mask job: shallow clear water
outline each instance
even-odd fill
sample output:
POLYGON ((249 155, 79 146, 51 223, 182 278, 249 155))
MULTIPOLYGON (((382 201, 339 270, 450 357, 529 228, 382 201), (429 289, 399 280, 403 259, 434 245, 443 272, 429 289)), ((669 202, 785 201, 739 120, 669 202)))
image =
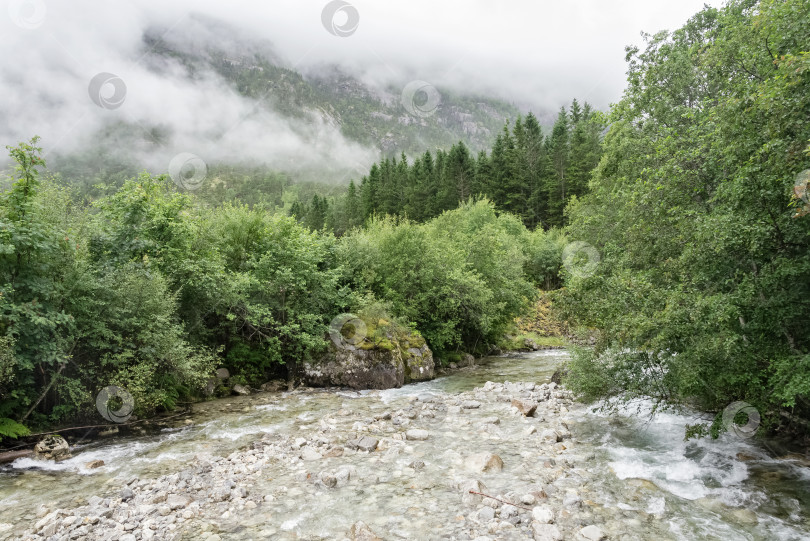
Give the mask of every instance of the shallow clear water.
MULTIPOLYGON (((810 468, 800 459, 780 459, 766 442, 738 439, 728 435, 718 440, 683 441, 684 425, 694 422, 694 415, 661 413, 651 420, 633 415, 634 409, 608 416, 581 405, 564 414, 574 437, 572 451, 581 460, 582 478, 587 480, 587 502, 605 517, 614 516, 613 534, 626 539, 800 540, 810 538, 810 468)), ((122 479, 155 477, 183 469, 199 454, 226 455, 267 434, 289 435, 305 434, 317 428, 407 407, 411 397, 428 394, 443 395, 471 390, 489 381, 547 381, 566 353, 552 350, 483 360, 479 365, 432 381, 384 391, 288 393, 229 398, 195 405, 191 425, 178 418, 178 426, 149 436, 100 440, 76 447, 73 458, 57 464, 22 458, 0 471, 0 537, 12 538, 35 519, 36 508, 46 500, 53 507, 72 507, 83 504, 89 496, 111 494, 122 479), (83 465, 98 458, 106 463, 101 469, 88 470, 83 465)), ((531 454, 521 442, 520 432, 528 419, 508 419, 482 436, 475 416, 492 415, 483 407, 460 420, 437 422, 431 439, 393 453, 343 459, 342 463, 356 467, 360 478, 375 479, 338 492, 322 493, 302 484, 299 471, 284 467, 256 481, 255 490, 279 496, 276 503, 230 525, 233 539, 248 539, 277 535, 290 539, 311 536, 329 537, 361 519, 382 530, 407 537, 416 531, 433 532, 442 527, 432 512, 435 502, 457 496, 455 490, 437 479, 462 473, 458 455, 486 450, 499 453, 506 465, 503 471, 483 481, 501 493, 531 485, 531 454), (406 466, 416 458, 425 461, 425 471, 417 475, 406 466)))

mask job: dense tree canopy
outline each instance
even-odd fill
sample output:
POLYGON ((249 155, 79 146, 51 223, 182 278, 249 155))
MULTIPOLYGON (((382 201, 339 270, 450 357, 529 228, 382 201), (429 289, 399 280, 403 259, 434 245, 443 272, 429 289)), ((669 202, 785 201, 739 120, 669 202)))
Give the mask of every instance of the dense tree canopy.
POLYGON ((628 392, 674 401, 696 399, 701 406, 718 412, 733 400, 749 400, 773 423, 782 407, 806 416, 810 411, 810 220, 795 211, 793 189, 798 175, 810 167, 810 53, 810 4, 800 0, 734 0, 722 9, 705 8, 678 31, 648 36, 646 49, 628 49, 629 75, 625 96, 613 109, 603 154, 588 194, 571 205, 570 236, 596 246, 602 258, 596 275, 570 279, 563 296, 569 316, 603 331, 597 350, 580 355, 572 382, 592 397, 628 392))

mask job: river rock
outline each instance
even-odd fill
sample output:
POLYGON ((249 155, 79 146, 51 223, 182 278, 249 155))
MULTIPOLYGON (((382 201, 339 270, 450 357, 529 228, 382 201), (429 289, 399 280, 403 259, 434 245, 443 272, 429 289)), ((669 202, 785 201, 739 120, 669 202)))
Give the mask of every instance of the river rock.
POLYGON ((193 500, 189 496, 183 495, 173 494, 168 496, 166 503, 170 508, 171 510, 175 510, 179 509, 184 508, 191 504, 193 500))
POLYGON ((70 448, 66 440, 61 435, 49 435, 36 444, 34 451, 37 456, 46 459, 60 461, 71 457, 70 448))
POLYGON ((307 446, 302 450, 301 455, 302 460, 308 461, 312 461, 321 459, 322 455, 316 450, 311 447, 307 446))
POLYGON ((361 521, 359 521, 353 524, 349 532, 349 538, 353 541, 382 541, 382 539, 375 534, 368 525, 361 521))
POLYGON ((95 460, 86 463, 85 466, 88 469, 96 469, 105 465, 105 462, 102 460, 95 460))
POLYGON ((429 433, 427 430, 419 429, 411 429, 406 432, 406 440, 412 440, 421 441, 429 439, 429 433))
POLYGON ((579 530, 579 535, 583 538, 589 541, 601 541, 607 538, 606 537, 605 533, 598 527, 594 525, 589 525, 579 530))
POLYGON ((524 338, 524 348, 532 351, 536 351, 540 349, 539 345, 532 339, 528 338, 524 338))
POLYGON ((504 464, 501 458, 497 455, 485 452, 473 455, 468 458, 465 464, 467 469, 478 472, 500 472, 503 468, 504 464))
POLYGON ((564 538, 557 526, 553 524, 541 523, 537 521, 532 521, 532 529, 535 541, 562 541, 564 538))
POLYGON ((517 408, 520 413, 527 417, 533 416, 538 406, 536 402, 527 401, 527 400, 514 399, 511 401, 511 405, 517 408))
POLYGON ((758 523, 758 519, 756 513, 755 513, 749 509, 737 509, 732 512, 734 519, 743 524, 747 524, 752 525, 758 523))
POLYGON ((481 503, 485 497, 480 494, 473 494, 476 493, 486 493, 487 487, 482 482, 476 479, 468 479, 459 483, 458 487, 462 494, 462 502, 466 505, 476 505, 481 503))
POLYGON ((556 443, 561 441, 561 437, 555 430, 551 429, 546 429, 541 432, 540 437, 541 441, 549 443, 556 443))
POLYGON ((479 510, 478 515, 478 519, 482 522, 488 522, 494 518, 495 518, 495 511, 492 507, 486 506, 479 510))
POLYGON ((318 387, 331 386, 342 386, 354 389, 380 389, 397 388, 406 383, 429 380, 434 377, 435 367, 432 353, 422 338, 415 334, 411 334, 406 347, 396 340, 386 340, 384 344, 376 345, 364 341, 356 345, 343 344, 339 347, 330 341, 326 353, 318 359, 304 363, 302 378, 305 384, 318 387))
POLYGON ((533 520, 539 523, 544 524, 549 524, 554 522, 554 514, 552 510, 549 506, 545 505, 535 506, 532 510, 532 516, 533 520))
POLYGON ((261 385, 260 390, 264 392, 276 392, 283 391, 287 389, 287 383, 282 380, 272 380, 261 385))
POLYGON ((249 389, 245 386, 238 384, 237 384, 233 386, 232 391, 236 394, 244 396, 250 395, 251 393, 250 389, 249 389))
POLYGON ((370 452, 375 450, 379 444, 379 440, 375 438, 368 436, 364 436, 360 438, 349 443, 350 447, 358 449, 362 451, 370 452))

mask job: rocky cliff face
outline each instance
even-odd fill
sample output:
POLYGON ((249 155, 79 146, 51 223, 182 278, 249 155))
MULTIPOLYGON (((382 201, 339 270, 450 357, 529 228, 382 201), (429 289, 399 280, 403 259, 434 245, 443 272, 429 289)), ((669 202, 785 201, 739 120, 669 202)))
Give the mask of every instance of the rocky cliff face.
POLYGON ((389 335, 382 339, 365 339, 358 344, 345 343, 340 341, 336 344, 330 341, 328 351, 320 358, 304 364, 302 378, 306 385, 315 386, 342 386, 357 389, 383 389, 401 387, 403 384, 433 379, 435 366, 432 353, 421 336, 411 333, 404 339, 389 335))

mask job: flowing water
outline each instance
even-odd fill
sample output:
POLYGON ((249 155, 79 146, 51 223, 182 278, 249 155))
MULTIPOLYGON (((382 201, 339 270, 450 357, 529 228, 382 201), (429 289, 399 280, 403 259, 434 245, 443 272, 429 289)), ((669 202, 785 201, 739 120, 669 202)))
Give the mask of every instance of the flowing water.
MULTIPOLYGON (((736 438, 727 434, 717 440, 683 441, 684 425, 694 422, 694 416, 660 412, 654 419, 632 415, 636 408, 649 409, 650 404, 638 403, 632 411, 609 415, 581 405, 563 413, 572 434, 572 451, 583 460, 578 465, 587 484, 583 498, 608 522, 610 539, 810 540, 810 466, 800 457, 781 458, 772 443, 736 438)), ((234 397, 195 405, 190 420, 178 419, 178 425, 154 434, 81 443, 73 449, 73 458, 57 463, 20 459, 0 471, 0 539, 17 537, 36 520, 37 507, 47 501, 50 508, 82 506, 90 495, 108 496, 120 489, 121 480, 137 477, 145 480, 181 470, 202 453, 224 456, 262 437, 307 434, 349 410, 362 419, 406 407, 417 396, 454 394, 482 386, 485 382, 521 381, 546 382, 567 353, 563 351, 545 351, 510 357, 487 358, 476 368, 461 370, 435 380, 392 390, 355 392, 327 390, 234 397), (84 464, 103 459, 105 466, 90 470, 84 464)), ((458 460, 448 454, 451 446, 457 454, 489 449, 503 457, 505 469, 485 482, 502 493, 523 488, 531 481, 524 466, 534 457, 517 438, 510 439, 508 431, 521 429, 508 419, 482 442, 467 422, 436 431, 430 440, 405 447, 402 456, 369 456, 346 459, 365 481, 365 488, 345 490, 336 499, 302 486, 300 472, 280 471, 259 481, 256 489, 279 496, 276 504, 258 508, 256 515, 242 521, 232 538, 331 538, 336 530, 345 532, 358 518, 398 538, 434 538, 443 526, 433 522, 436 502, 458 497, 454 490, 428 480, 452 474, 458 460), (417 459, 424 460, 426 471, 417 479, 407 465, 417 459)), ((451 515, 445 521, 461 520, 451 515)))

